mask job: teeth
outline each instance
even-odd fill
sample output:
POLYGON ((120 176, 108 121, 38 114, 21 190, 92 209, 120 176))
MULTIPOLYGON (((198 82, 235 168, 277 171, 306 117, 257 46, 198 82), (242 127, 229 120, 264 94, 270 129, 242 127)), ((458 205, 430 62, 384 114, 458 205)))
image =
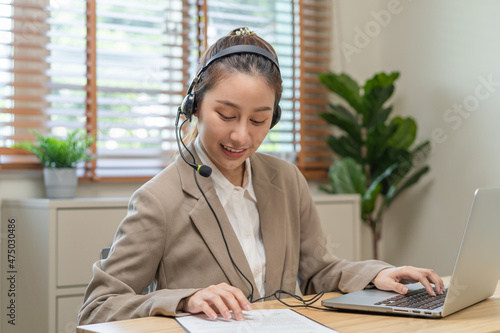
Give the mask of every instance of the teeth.
POLYGON ((239 150, 233 149, 223 145, 223 147, 227 150, 231 152, 238 153, 242 152, 243 150, 244 149, 239 150))

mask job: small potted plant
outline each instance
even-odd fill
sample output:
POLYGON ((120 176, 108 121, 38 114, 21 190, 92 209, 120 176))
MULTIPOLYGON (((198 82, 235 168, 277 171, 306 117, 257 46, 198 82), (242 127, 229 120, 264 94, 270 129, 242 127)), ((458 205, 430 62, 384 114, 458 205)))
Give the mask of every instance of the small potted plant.
POLYGON ((49 135, 43 136, 38 133, 33 131, 36 136, 35 142, 25 142, 14 145, 15 147, 22 148, 31 152, 38 158, 43 166, 44 182, 47 198, 71 198, 75 197, 78 180, 76 173, 77 163, 88 161, 94 157, 89 152, 89 147, 96 140, 81 130, 76 130, 68 133, 65 139, 49 135))

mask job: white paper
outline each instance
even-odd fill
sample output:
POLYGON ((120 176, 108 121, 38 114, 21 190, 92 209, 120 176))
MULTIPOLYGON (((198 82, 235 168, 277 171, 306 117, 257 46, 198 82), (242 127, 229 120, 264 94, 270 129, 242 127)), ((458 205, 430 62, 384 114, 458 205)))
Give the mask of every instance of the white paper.
POLYGON ((228 332, 235 333, 251 333, 255 332, 264 333, 278 333, 282 332, 291 333, 314 333, 329 332, 327 333, 337 332, 310 319, 290 309, 269 309, 267 310, 261 310, 243 311, 245 319, 241 321, 234 320, 234 316, 230 319, 225 319, 219 316, 216 320, 209 319, 205 314, 202 314, 175 318, 178 322, 187 332, 194 333, 202 332, 205 333, 224 333, 228 332))

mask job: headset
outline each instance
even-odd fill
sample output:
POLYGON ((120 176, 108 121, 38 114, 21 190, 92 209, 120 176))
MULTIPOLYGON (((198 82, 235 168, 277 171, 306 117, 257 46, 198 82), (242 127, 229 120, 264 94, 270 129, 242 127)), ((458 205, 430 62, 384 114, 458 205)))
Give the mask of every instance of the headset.
MULTIPOLYGON (((276 67, 280 71, 278 62, 272 54, 263 48, 253 45, 239 45, 235 46, 229 47, 217 53, 211 58, 206 63, 198 72, 188 88, 187 93, 181 105, 178 110, 178 113, 183 114, 190 122, 195 111, 196 106, 195 103, 195 91, 193 91, 196 84, 200 79, 203 72, 213 63, 217 60, 235 54, 254 54, 262 56, 271 61, 276 67)), ((273 115, 270 128, 273 128, 279 121, 281 117, 281 109, 279 105, 273 110, 273 115)))

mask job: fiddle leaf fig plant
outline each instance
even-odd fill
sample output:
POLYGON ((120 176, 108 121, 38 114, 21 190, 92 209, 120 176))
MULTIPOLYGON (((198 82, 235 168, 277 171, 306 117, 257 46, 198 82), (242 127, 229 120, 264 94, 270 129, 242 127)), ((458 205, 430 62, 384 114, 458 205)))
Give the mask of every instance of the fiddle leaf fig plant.
POLYGON ((373 257, 378 259, 378 243, 381 238, 383 215, 386 210, 401 193, 418 182, 423 175, 430 171, 427 165, 420 165, 430 150, 430 141, 425 141, 414 147, 417 131, 417 123, 410 117, 390 117, 393 107, 387 104, 395 89, 394 83, 399 76, 398 71, 387 74, 382 72, 376 74, 361 86, 347 74, 324 73, 319 75, 320 82, 330 91, 342 99, 346 103, 340 104, 329 103, 328 111, 318 115, 338 130, 326 139, 329 147, 339 159, 331 165, 328 175, 331 187, 321 187, 327 193, 358 193, 361 197, 361 218, 371 229, 372 235, 373 257))

